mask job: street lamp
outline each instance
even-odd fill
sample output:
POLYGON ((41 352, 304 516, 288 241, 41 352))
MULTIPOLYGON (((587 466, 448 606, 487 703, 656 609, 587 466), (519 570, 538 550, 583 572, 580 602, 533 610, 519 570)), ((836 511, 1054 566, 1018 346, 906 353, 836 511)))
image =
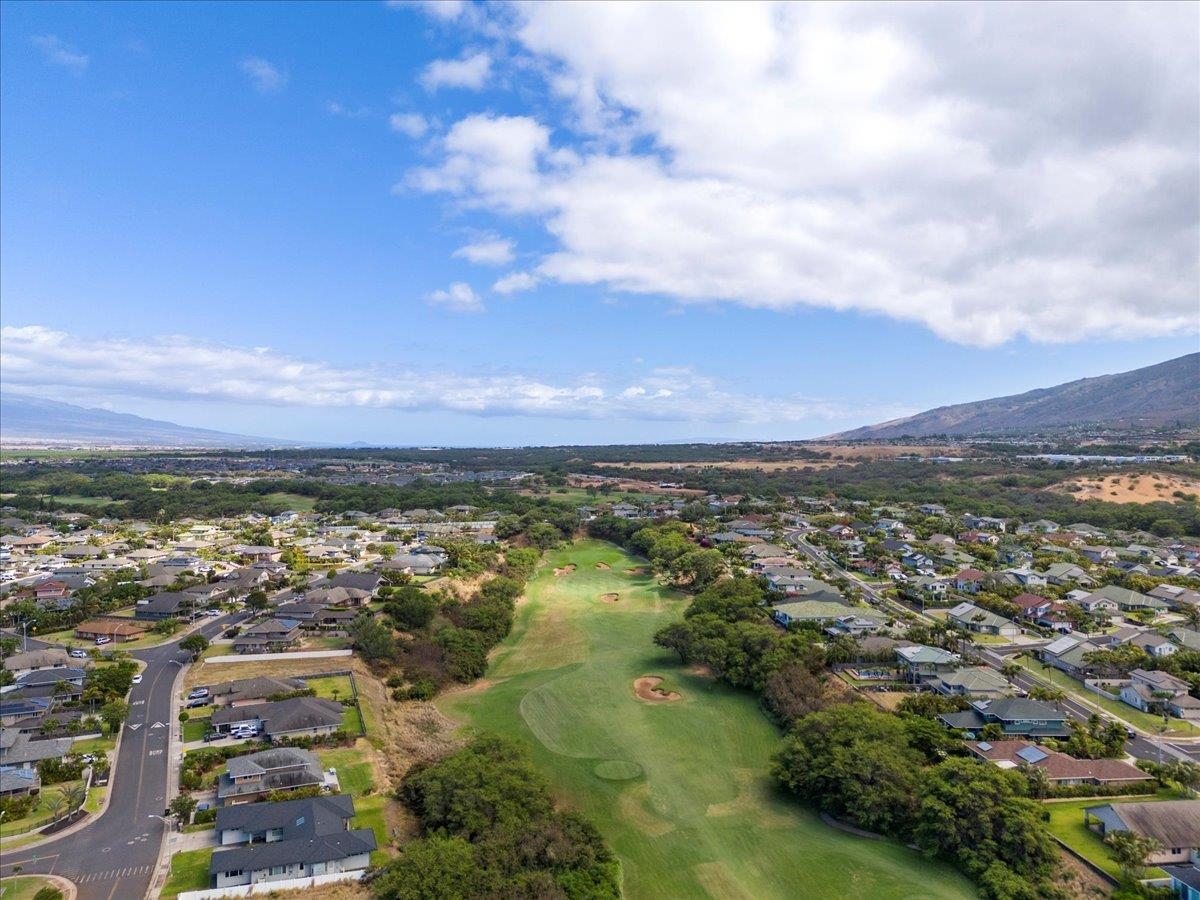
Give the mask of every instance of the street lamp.
POLYGON ((155 814, 148 814, 148 818, 157 819, 164 823, 168 830, 171 830, 173 826, 173 821, 163 816, 155 814))

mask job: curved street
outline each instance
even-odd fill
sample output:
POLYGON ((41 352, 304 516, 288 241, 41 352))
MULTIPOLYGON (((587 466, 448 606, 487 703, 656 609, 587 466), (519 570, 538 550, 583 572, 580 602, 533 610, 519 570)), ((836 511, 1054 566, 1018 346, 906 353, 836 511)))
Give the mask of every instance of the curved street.
MULTIPOLYGON (((80 829, 31 847, 0 853, 0 865, 7 874, 20 865, 22 874, 55 874, 69 879, 78 886, 78 900, 135 900, 146 896, 152 882, 166 826, 162 818, 167 802, 174 685, 180 669, 188 664, 189 654, 178 649, 178 639, 162 646, 133 652, 132 656, 145 663, 142 682, 133 686, 129 698, 130 708, 110 777, 110 800, 103 812, 87 821, 80 829)), ((210 639, 229 626, 244 620, 250 614, 241 611, 206 623, 196 631, 210 639)))

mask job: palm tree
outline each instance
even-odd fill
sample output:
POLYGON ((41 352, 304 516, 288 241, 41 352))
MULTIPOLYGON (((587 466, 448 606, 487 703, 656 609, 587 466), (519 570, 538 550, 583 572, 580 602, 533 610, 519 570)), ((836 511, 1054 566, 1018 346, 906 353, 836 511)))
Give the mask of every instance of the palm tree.
POLYGON ((58 821, 68 809, 68 801, 63 791, 48 795, 45 802, 52 821, 58 821))
POLYGON ((68 811, 72 813, 81 808, 87 800, 87 791, 81 783, 74 783, 63 789, 62 793, 67 805, 68 811))
POLYGON ((1006 662, 1001 669, 1001 673, 1010 684, 1014 681, 1015 677, 1020 674, 1022 666, 1014 662, 1006 662))

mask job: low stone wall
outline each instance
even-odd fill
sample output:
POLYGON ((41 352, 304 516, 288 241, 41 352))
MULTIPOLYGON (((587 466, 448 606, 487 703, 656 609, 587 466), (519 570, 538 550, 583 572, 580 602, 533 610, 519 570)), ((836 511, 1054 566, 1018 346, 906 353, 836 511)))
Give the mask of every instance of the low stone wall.
POLYGON ((361 880, 366 871, 360 870, 302 878, 259 882, 255 884, 209 890, 181 892, 178 896, 178 900, 220 900, 220 898, 238 898, 271 894, 276 891, 310 889, 327 884, 361 880))

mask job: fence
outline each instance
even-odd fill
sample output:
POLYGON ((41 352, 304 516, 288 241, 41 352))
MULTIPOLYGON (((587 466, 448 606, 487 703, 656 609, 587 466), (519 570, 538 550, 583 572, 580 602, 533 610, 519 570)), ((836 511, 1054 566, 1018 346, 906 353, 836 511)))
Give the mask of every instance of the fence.
POLYGON ((183 892, 179 893, 177 900, 219 900, 219 898, 238 898, 270 894, 276 891, 288 890, 309 889, 332 883, 361 880, 365 870, 350 871, 303 878, 265 881, 250 885, 183 892))

